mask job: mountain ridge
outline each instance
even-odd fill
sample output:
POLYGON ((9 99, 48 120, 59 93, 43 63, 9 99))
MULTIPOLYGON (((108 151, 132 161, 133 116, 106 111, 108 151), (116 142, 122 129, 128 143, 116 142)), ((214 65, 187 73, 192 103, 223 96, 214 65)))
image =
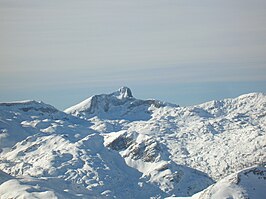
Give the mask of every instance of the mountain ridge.
POLYGON ((131 90, 127 87, 122 87, 116 91, 109 94, 94 95, 75 105, 64 110, 64 112, 80 117, 87 119, 97 116, 106 119, 127 119, 132 121, 137 120, 146 120, 150 118, 150 111, 149 109, 151 105, 157 108, 167 106, 177 107, 179 105, 176 105, 152 99, 144 100, 137 99, 133 97, 131 90), (141 110, 141 114, 137 113, 141 110))
MULTIPOLYGON (((266 96, 262 93, 254 93, 242 95, 237 98, 232 98, 207 102, 199 105, 183 107, 154 100, 140 100, 134 98, 130 89, 125 86, 110 94, 96 95, 97 101, 91 104, 92 97, 83 103, 88 107, 76 106, 73 112, 67 113, 58 110, 52 106, 39 101, 25 101, 6 103, 0 103, 0 169, 7 174, 11 175, 12 179, 8 179, 0 185, 0 194, 8 186, 21 186, 21 194, 32 195, 27 189, 46 193, 53 198, 108 198, 112 197, 123 198, 145 198, 150 197, 161 198, 169 196, 190 196, 206 188, 215 181, 219 181, 228 175, 249 166, 266 163, 265 142, 266 127, 265 123, 266 113, 266 96), (60 183, 59 189, 53 189, 52 183, 60 183), (43 189, 35 186, 33 182, 38 182, 43 189), (108 109, 103 110, 108 103, 108 109), (19 175, 23 180, 18 180, 19 175), (90 112, 94 106, 94 112, 90 112), (56 182, 57 177, 60 181, 56 182)), ((19 193, 15 195, 10 192, 6 192, 7 197, 16 197, 19 193)))

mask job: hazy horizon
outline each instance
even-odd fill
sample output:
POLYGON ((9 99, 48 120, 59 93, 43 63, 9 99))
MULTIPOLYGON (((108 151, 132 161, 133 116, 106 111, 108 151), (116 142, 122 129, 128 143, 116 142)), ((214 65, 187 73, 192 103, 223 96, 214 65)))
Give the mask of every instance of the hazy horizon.
POLYGON ((197 104, 211 100, 235 97, 245 93, 256 92, 266 92, 266 2, 262 0, 248 1, 215 1, 207 0, 199 2, 195 0, 189 1, 150 0, 144 1, 113 0, 83 1, 76 1, 62 0, 56 1, 26 0, 22 2, 15 0, 0 0, 0 93, 0 101, 10 101, 28 99, 41 100, 62 110, 92 95, 112 92, 123 86, 128 86, 132 90, 134 97, 144 99, 153 98, 178 104, 182 106, 197 104))

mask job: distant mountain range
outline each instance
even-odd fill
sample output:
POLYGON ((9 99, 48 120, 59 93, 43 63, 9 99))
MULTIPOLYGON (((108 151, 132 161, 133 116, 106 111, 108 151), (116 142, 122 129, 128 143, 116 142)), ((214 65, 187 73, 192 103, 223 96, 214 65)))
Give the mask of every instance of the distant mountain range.
POLYGON ((243 95, 237 98, 212 101, 195 106, 183 107, 173 104, 152 99, 144 100, 134 98, 130 88, 122 87, 117 91, 110 94, 95 95, 67 109, 63 112, 43 102, 27 101, 0 103, 0 198, 148 198, 187 197, 191 195, 193 199, 226 198, 237 198, 261 199, 265 197, 262 190, 266 190, 266 95, 262 93, 254 93, 243 95))

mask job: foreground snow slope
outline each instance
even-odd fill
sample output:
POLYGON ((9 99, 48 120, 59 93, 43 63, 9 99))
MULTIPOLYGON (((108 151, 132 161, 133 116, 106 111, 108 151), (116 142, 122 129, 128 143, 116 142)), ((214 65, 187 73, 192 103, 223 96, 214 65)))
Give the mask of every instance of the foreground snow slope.
MULTIPOLYGON (((41 180, 49 184, 54 191, 55 196, 61 198, 68 198, 73 195, 74 198, 87 198, 92 196, 98 198, 104 197, 135 198, 141 198, 148 196, 165 195, 160 189, 140 179, 141 173, 127 166, 121 156, 103 146, 103 137, 93 130, 89 129, 89 123, 59 111, 52 107, 41 102, 28 101, 26 102, 6 103, 0 104, 1 111, 0 114, 1 122, 5 125, 1 125, 1 131, 4 135, 1 144, 2 151, 0 159, 0 169, 13 176, 41 180), (4 143, 11 137, 12 142, 4 143), (60 191, 54 189, 58 187, 60 191), (11 147, 14 142, 15 144, 11 147)), ((5 186, 18 186, 22 182, 12 181, 5 186)), ((30 193, 30 188, 23 186, 23 195, 26 190, 30 193)), ((14 194, 20 193, 13 190, 14 194)), ((14 189, 18 191, 21 189, 14 189)))
POLYGON ((252 167, 237 172, 226 177, 220 180, 216 184, 212 185, 205 190, 190 197, 169 197, 166 199, 223 199, 227 198, 240 199, 265 199, 266 181, 266 167, 252 167))
POLYGON ((230 175, 223 179, 219 181, 215 184, 211 186, 207 189, 203 191, 201 195, 200 194, 199 199, 216 199, 233 198, 256 199, 264 199, 265 197, 266 183, 266 168, 264 167, 252 167, 254 168, 249 168, 230 175))
POLYGON ((54 180, 54 184, 49 181, 34 178, 26 177, 15 178, 15 177, 9 175, 2 171, 0 171, 0 193, 1 199, 10 198, 25 198, 29 199, 44 198, 54 199, 59 198, 56 196, 72 198, 71 197, 71 195, 63 193, 59 184, 55 187, 55 183, 59 183, 60 181, 59 180, 55 181, 54 180), (62 196, 60 192, 64 194, 62 196))
MULTIPOLYGON (((190 196, 206 188, 217 180, 244 168, 257 164, 266 164, 266 149, 266 96, 261 93, 252 93, 235 98, 208 102, 197 106, 183 107, 155 100, 141 100, 134 98, 130 89, 124 86, 117 91, 110 94, 96 95, 62 112, 42 102, 31 101, 0 103, 0 170, 6 173, 2 175, 7 177, 0 181, 0 194, 6 194, 6 198, 21 196, 44 198, 101 198, 140 198, 176 196, 190 196)), ((209 197, 206 191, 204 197, 209 197)))

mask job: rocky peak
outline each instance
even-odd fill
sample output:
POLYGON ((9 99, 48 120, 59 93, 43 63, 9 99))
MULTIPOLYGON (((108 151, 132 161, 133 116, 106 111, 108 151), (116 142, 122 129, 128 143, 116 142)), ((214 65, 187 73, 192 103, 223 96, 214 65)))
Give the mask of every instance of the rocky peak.
POLYGON ((132 92, 131 92, 130 88, 126 87, 121 87, 117 92, 113 93, 118 99, 122 99, 133 98, 132 92))

